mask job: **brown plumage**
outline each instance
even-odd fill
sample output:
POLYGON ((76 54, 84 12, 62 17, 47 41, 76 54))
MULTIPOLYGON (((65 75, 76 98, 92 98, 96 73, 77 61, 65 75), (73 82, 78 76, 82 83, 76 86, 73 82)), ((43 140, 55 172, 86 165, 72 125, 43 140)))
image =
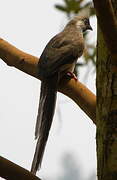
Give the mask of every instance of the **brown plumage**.
POLYGON ((50 128, 51 126, 55 108, 57 89, 59 81, 62 77, 62 76, 68 72, 73 72, 77 59, 83 54, 84 46, 83 32, 84 32, 89 29, 92 30, 89 21, 87 17, 80 16, 77 16, 72 19, 66 26, 63 31, 58 34, 50 40, 48 44, 46 46, 40 58, 40 60, 38 66, 38 70, 39 76, 43 77, 42 78, 41 87, 40 100, 38 113, 35 132, 35 138, 37 138, 37 143, 35 153, 33 160, 31 171, 34 175, 35 174, 39 167, 40 168, 45 148, 49 133, 50 128))

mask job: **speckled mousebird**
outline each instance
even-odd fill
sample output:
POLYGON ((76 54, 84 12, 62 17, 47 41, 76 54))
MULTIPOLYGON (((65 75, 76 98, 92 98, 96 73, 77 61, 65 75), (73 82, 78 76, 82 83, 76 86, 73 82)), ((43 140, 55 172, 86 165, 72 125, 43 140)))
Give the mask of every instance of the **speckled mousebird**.
POLYGON ((83 33, 87 30, 92 30, 92 28, 90 24, 89 19, 87 16, 75 16, 65 27, 62 32, 61 32, 52 38, 46 46, 40 57, 40 59, 38 65, 38 73, 42 80, 41 83, 41 88, 39 106, 37 119, 35 133, 35 138, 37 139, 37 143, 35 152, 32 164, 31 171, 35 175, 37 171, 41 166, 41 164, 44 152, 48 137, 50 128, 51 126, 55 108, 57 91, 59 81, 62 80, 62 76, 63 76, 68 73, 72 75, 77 59, 81 56, 82 56, 84 48, 84 42, 83 33))

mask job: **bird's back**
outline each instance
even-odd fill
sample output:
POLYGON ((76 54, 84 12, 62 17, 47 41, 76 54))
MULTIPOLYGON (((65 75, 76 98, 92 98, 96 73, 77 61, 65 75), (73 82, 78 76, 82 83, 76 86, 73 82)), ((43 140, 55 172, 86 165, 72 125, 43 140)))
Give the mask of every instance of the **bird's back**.
POLYGON ((40 75, 44 77, 45 73, 45 69, 46 71, 46 75, 49 74, 49 71, 54 73, 60 69, 60 66, 64 65, 69 63, 70 64, 74 63, 77 59, 79 57, 82 55, 84 47, 84 44, 83 35, 80 29, 79 30, 75 27, 73 26, 69 27, 66 26, 63 31, 58 34, 52 38, 46 46, 40 57, 39 66, 39 71, 40 75), (52 67, 53 69, 50 68, 52 67))

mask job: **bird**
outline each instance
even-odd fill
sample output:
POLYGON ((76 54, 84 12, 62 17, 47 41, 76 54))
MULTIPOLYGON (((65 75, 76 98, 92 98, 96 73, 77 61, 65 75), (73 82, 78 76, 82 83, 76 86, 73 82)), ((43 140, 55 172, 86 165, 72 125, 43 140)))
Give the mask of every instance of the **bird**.
POLYGON ((49 133, 51 127, 54 114, 55 110, 56 101, 58 85, 63 76, 67 74, 72 77, 74 77, 74 76, 73 72, 78 58, 83 54, 85 44, 84 41, 83 34, 88 30, 92 30, 92 28, 90 24, 89 17, 88 17, 84 15, 77 15, 70 20, 62 31, 56 35, 48 42, 41 55, 38 64, 38 74, 40 78, 41 76, 41 83, 40 96, 38 112, 35 131, 35 139, 37 139, 36 149, 35 152, 32 163, 31 171, 34 175, 41 167, 41 165, 45 149, 46 144, 48 139, 49 133))

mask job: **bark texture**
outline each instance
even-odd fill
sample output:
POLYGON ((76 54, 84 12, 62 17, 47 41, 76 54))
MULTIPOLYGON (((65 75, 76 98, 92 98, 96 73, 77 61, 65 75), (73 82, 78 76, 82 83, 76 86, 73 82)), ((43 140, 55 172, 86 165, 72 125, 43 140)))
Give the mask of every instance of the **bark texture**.
POLYGON ((117 53, 116 38, 114 37, 117 37, 117 20, 115 14, 116 9, 115 9, 116 7, 115 2, 116 4, 116 0, 113 0, 113 2, 110 0, 102 0, 104 1, 92 0, 94 1, 94 5, 96 13, 98 20, 99 25, 103 34, 103 37, 106 43, 106 47, 107 46, 109 51, 114 55, 115 55, 116 57, 117 53))
POLYGON ((35 176, 27 170, 23 168, 8 160, 0 156, 0 177, 5 178, 7 180, 42 180, 36 176, 35 176))
MULTIPOLYGON (((97 168, 98 180, 116 180, 117 178, 117 52, 109 50, 109 47, 105 38, 104 37, 103 32, 100 25, 100 30, 98 27, 98 32, 97 53, 97 109, 96 113, 97 131, 97 168)), ((117 0, 113 0, 112 2, 115 14, 117 15, 117 0)), ((115 37, 114 43, 117 48, 117 37, 115 37)), ((108 19, 106 22, 108 27, 108 19)), ((115 50, 115 46, 114 49, 115 50)))

